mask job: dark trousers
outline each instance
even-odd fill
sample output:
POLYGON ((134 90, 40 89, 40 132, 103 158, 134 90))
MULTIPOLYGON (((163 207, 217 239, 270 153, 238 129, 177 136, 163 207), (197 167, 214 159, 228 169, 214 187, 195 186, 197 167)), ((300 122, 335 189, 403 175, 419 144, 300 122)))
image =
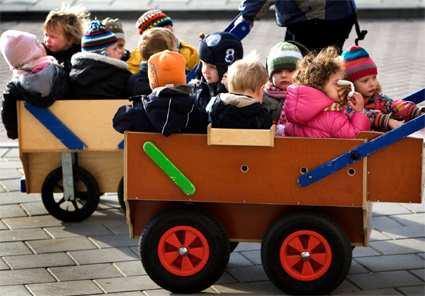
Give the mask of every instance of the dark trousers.
POLYGON ((338 48, 339 52, 341 52, 344 42, 348 37, 355 21, 355 17, 345 18, 346 19, 331 21, 333 20, 323 20, 315 19, 288 25, 285 37, 285 41, 295 41, 300 43, 312 51, 318 51, 328 46, 334 46, 338 48))

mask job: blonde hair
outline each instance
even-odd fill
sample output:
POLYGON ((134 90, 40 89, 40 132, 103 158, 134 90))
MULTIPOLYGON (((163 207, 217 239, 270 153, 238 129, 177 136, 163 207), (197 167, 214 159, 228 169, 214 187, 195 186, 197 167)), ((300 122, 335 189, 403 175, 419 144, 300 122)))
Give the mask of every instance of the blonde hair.
POLYGON ((73 44, 79 44, 81 40, 85 28, 88 22, 90 14, 85 8, 77 6, 73 7, 66 5, 62 5, 61 9, 55 10, 51 10, 44 21, 43 28, 44 31, 52 31, 60 28, 63 30, 65 39, 73 44))
POLYGON ((320 90, 322 90, 328 81, 331 75, 340 71, 344 70, 344 66, 336 48, 331 46, 321 50, 316 56, 314 53, 307 54, 303 59, 298 62, 297 72, 294 81, 295 83, 310 86, 320 90))
POLYGON ((170 29, 162 28, 151 28, 153 29, 146 30, 141 36, 139 40, 139 48, 141 53, 142 59, 146 61, 154 54, 164 50, 168 50, 177 51, 177 40, 175 36, 170 29))
POLYGON ((248 90, 255 92, 258 88, 264 85, 268 80, 268 75, 265 66, 261 63, 258 55, 254 52, 239 60, 235 62, 229 66, 227 74, 228 84, 229 91, 235 93, 243 93, 248 90))

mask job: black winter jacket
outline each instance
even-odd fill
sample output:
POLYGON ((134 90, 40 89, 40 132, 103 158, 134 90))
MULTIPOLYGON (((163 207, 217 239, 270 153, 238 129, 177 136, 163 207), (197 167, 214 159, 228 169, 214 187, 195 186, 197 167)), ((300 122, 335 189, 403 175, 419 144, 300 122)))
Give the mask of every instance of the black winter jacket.
POLYGON ((216 97, 211 99, 207 109, 210 115, 211 126, 215 128, 230 128, 253 129, 269 129, 272 124, 272 120, 271 115, 263 105, 252 98, 242 95, 228 93, 226 94, 220 94, 216 97))
POLYGON ((151 93, 152 91, 149 84, 148 73, 148 65, 146 62, 142 62, 140 66, 140 71, 136 74, 131 75, 129 79, 128 78, 127 89, 127 94, 130 96, 147 95, 151 93))
POLYGON ((120 60, 107 57, 99 54, 87 52, 82 52, 74 55, 71 60, 72 67, 69 75, 70 79, 71 93, 71 97, 77 99, 114 99, 126 97, 128 96, 126 89, 128 80, 131 74, 128 70, 126 63, 120 60))
POLYGON ((44 45, 47 54, 56 58, 59 64, 63 65, 64 69, 66 73, 69 73, 71 69, 71 57, 76 53, 80 52, 81 50, 81 44, 74 44, 69 48, 65 50, 57 52, 53 52, 51 51, 44 45))

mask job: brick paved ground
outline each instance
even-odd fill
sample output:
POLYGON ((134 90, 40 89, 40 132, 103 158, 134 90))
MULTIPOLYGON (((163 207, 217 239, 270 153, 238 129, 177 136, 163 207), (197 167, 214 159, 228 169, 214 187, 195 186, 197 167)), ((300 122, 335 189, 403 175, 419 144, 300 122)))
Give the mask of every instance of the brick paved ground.
MULTIPOLYGON (((97 212, 86 221, 76 224, 63 223, 46 214, 38 194, 28 196, 18 192, 18 179, 23 173, 15 142, 7 142, 2 130, 0 150, 0 295, 95 295, 99 294, 122 295, 169 295, 166 291, 159 289, 146 275, 138 259, 137 242, 128 238, 128 231, 114 194, 104 196, 97 212)), ((425 287, 425 203, 418 205, 381 203, 374 205, 373 230, 369 247, 355 249, 353 263, 348 277, 334 294, 371 295, 423 295, 425 287)), ((368 38, 362 45, 368 48, 378 65, 384 90, 391 96, 401 96, 425 86, 423 47, 425 42, 425 21, 399 21, 364 21, 362 25, 370 31, 368 38)), ((223 277, 213 286, 207 290, 205 294, 246 294, 259 295, 280 293, 267 279, 261 267, 259 244, 243 243, 233 253, 228 267, 223 277)), ((262 21, 256 25, 254 33, 244 42, 248 51, 256 48, 264 58, 269 47, 283 35, 283 30, 276 27, 271 21, 262 21)), ((196 45, 196 34, 202 31, 207 32, 225 27, 225 21, 192 21, 177 20, 176 33, 182 39, 196 45)), ((29 23, 0 23, 0 32, 10 28, 39 33, 41 22, 29 23)), ((4 61, 0 60, 0 89, 4 88, 8 74, 4 61)), ((131 22, 126 22, 125 26, 129 37, 133 27, 131 22)), ((128 43, 134 45, 137 37, 131 36, 128 43)))

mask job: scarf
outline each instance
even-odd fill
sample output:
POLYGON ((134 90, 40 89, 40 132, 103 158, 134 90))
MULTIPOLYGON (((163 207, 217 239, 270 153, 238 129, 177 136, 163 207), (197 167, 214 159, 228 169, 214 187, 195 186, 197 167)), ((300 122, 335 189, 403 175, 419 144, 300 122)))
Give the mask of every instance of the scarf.
POLYGON ((268 81, 264 87, 264 92, 269 96, 279 100, 284 100, 286 95, 286 91, 283 90, 275 86, 274 86, 272 82, 268 81))

